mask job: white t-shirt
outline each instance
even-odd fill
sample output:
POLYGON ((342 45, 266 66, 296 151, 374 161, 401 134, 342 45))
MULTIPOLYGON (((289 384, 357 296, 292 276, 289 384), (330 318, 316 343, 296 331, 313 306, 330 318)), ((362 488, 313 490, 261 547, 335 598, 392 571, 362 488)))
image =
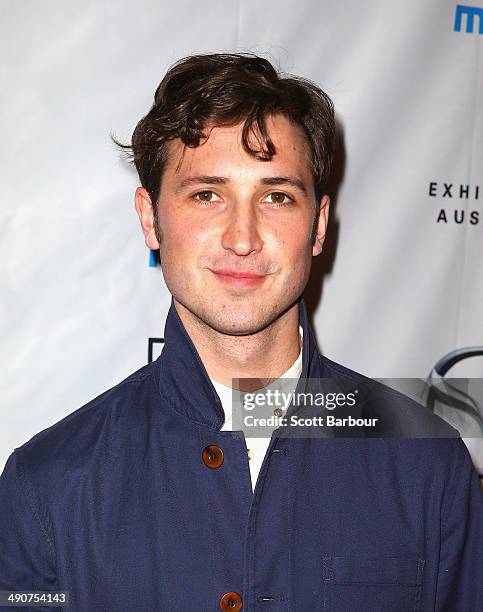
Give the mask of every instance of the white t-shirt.
MULTIPOLYGON (((253 437, 247 439, 247 448, 252 486, 253 491, 270 441, 270 437, 253 437)), ((221 429, 231 431, 232 429, 232 413, 233 389, 211 378, 212 382, 219 397, 225 413, 225 422, 221 429)), ((290 393, 295 391, 296 384, 302 372, 302 357, 303 335, 303 329, 299 324, 299 331, 301 339, 301 348, 298 356, 296 360, 290 368, 279 377, 282 378, 293 379, 293 388, 284 387, 284 392, 290 393)), ((285 411, 281 414, 277 416, 284 416, 285 411)), ((273 383, 265 388, 269 389, 273 383)))

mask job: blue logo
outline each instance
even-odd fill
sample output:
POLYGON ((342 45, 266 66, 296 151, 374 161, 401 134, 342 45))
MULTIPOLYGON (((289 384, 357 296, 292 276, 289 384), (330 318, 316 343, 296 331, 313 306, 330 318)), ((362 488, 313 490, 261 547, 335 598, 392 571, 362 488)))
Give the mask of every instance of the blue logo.
POLYGON ((466 18, 466 33, 474 33, 474 26, 475 16, 478 16, 479 26, 479 34, 483 34, 483 8, 481 8, 463 5, 457 5, 456 9, 454 27, 454 31, 461 32, 463 17, 464 15, 466 18))
POLYGON ((149 267, 156 267, 159 259, 158 254, 158 252, 154 250, 150 250, 149 253, 149 267))

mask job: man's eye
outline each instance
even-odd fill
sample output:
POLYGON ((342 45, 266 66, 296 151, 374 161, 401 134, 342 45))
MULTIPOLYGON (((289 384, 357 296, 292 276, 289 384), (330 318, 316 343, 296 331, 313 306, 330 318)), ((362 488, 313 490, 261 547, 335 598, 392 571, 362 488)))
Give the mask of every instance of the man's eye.
POLYGON ((282 192, 273 192, 268 195, 269 200, 270 199, 269 203, 273 204, 277 206, 281 206, 289 204, 293 201, 291 197, 290 197, 286 194, 282 192))
POLYGON ((196 200, 202 203, 210 203, 216 201, 217 195, 216 193, 210 190, 202 190, 204 191, 197 192, 194 196, 195 200, 196 200))

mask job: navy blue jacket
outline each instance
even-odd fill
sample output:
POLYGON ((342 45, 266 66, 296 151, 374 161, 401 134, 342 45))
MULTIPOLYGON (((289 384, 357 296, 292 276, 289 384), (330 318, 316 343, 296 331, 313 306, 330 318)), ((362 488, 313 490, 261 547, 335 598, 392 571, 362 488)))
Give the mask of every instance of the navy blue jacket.
MULTIPOLYGON (((71 612, 175 612, 220 610, 220 598, 227 592, 238 592, 244 611, 288 612, 331 611, 403 612, 432 611, 478 612, 483 609, 483 516, 480 486, 464 443, 458 438, 414 439, 348 437, 288 438, 273 435, 253 495, 244 433, 220 430, 224 417, 222 406, 198 354, 172 303, 165 327, 165 345, 160 357, 12 452, 0 480, 0 590, 69 590, 71 612), (202 461, 202 451, 210 444, 223 450, 224 462, 216 469, 202 461)), ((299 320, 303 328, 302 378, 320 377, 359 380, 361 376, 320 355, 301 299, 299 320)), ((397 396, 387 392, 389 410, 397 396)))

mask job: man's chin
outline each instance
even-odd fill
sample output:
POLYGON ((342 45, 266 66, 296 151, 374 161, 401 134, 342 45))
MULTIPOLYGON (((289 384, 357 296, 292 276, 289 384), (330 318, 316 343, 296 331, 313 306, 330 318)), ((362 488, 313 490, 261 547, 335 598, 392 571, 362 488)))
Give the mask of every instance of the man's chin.
POLYGON ((288 304, 285 308, 283 305, 277 306, 276 302, 274 300, 269 304, 258 303, 255 307, 253 303, 248 307, 234 306, 230 309, 229 305, 224 305, 223 308, 210 308, 209 312, 205 309, 200 318, 204 321, 204 323, 217 332, 230 336, 247 336, 256 334, 264 330, 278 320, 294 304, 288 304))
POLYGON ((255 306, 253 304, 244 307, 240 304, 234 304, 232 305, 224 303, 218 307, 216 301, 208 305, 204 304, 201 308, 194 308, 190 311, 198 318, 199 322, 219 333, 230 336, 246 336, 255 334, 261 331, 271 324, 277 317, 277 312, 265 308, 259 304, 255 306))
POLYGON ((224 300, 220 302, 216 298, 208 303, 202 298, 196 303, 181 302, 198 323, 224 335, 238 337, 253 335, 260 332, 268 327, 283 315, 294 303, 289 303, 285 307, 272 298, 267 305, 263 300, 257 301, 253 299, 246 301, 234 301, 230 303, 224 300))
POLYGON ((265 317, 261 317, 259 312, 257 317, 252 317, 230 317, 226 318, 215 315, 203 317, 204 323, 214 330, 225 335, 234 336, 246 336, 255 334, 266 328, 272 321, 269 316, 268 321, 265 317))

